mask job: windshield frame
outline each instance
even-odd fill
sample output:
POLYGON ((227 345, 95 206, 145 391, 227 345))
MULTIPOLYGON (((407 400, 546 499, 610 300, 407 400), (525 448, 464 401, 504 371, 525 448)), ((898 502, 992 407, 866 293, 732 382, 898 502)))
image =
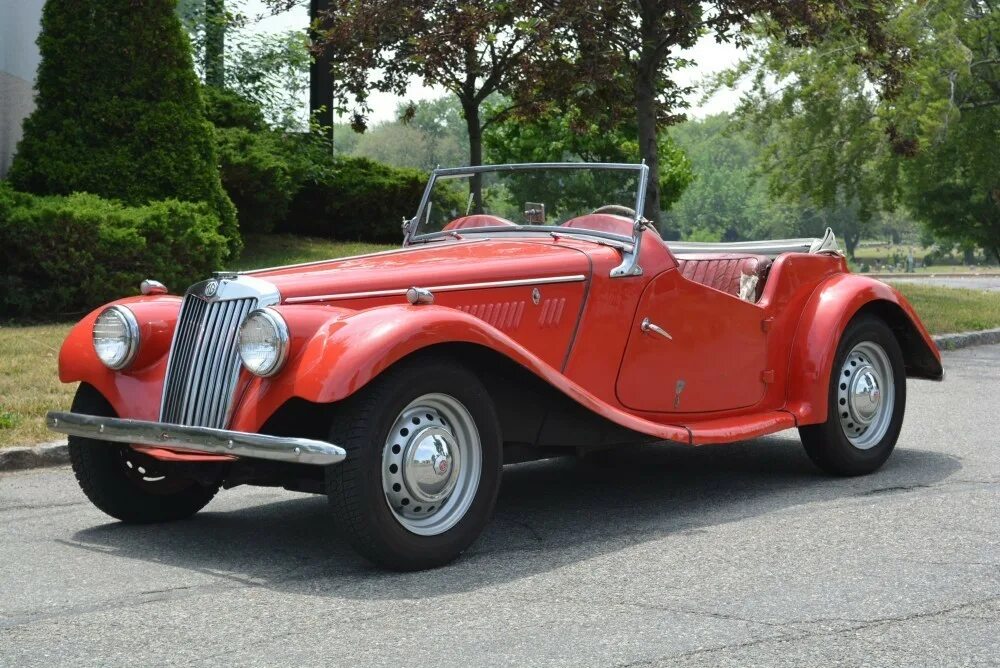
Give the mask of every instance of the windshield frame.
POLYGON ((582 228, 563 228, 551 226, 516 224, 512 226, 471 228, 461 232, 462 237, 468 234, 526 232, 547 232, 569 236, 590 236, 628 243, 634 245, 641 230, 644 219, 642 213, 648 179, 648 166, 644 163, 616 163, 561 162, 557 163, 522 163, 443 168, 433 169, 415 215, 404 224, 404 246, 444 237, 455 237, 454 232, 440 231, 418 233, 421 219, 429 204, 435 183, 440 180, 466 177, 486 173, 543 170, 581 170, 634 171, 639 175, 636 191, 635 213, 632 236, 621 235, 582 228))

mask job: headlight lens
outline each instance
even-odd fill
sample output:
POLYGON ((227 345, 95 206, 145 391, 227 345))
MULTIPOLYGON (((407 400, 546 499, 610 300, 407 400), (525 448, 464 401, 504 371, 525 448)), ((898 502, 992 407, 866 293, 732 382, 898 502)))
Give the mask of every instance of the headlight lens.
POLYGON ((282 367, 288 354, 289 336, 287 327, 282 317, 271 309, 257 309, 250 314, 239 329, 238 346, 243 365, 253 374, 264 377, 275 375, 282 367))
POLYGON ((104 310, 96 319, 93 330, 93 343, 95 351, 100 360, 109 368, 115 370, 121 370, 130 364, 134 359, 139 347, 139 328, 135 316, 128 308, 121 306, 113 306, 104 310))

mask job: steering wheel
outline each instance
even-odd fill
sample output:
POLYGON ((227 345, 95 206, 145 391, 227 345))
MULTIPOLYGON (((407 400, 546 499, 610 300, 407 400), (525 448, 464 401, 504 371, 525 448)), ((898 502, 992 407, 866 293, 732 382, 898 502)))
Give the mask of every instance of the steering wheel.
POLYGON ((634 209, 625 206, 611 204, 613 205, 604 205, 592 211, 592 214, 607 214, 618 215, 634 219, 636 213, 634 209))

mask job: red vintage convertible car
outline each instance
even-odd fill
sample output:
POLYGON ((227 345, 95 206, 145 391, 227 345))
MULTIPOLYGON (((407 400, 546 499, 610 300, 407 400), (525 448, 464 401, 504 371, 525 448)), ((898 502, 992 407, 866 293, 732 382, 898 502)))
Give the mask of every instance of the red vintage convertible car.
POLYGON ((940 354, 908 302, 889 285, 850 273, 833 237, 720 245, 665 243, 640 213, 648 174, 645 164, 538 164, 435 170, 415 217, 404 223, 404 248, 369 255, 244 272, 219 272, 175 297, 156 281, 144 281, 141 293, 93 311, 72 330, 59 355, 61 380, 80 383, 71 411, 48 414, 50 429, 70 435, 71 462, 83 491, 99 509, 127 523, 181 519, 197 512, 223 487, 265 484, 328 495, 334 521, 363 556, 384 567, 408 570, 439 566, 455 558, 477 538, 494 508, 504 463, 569 454, 583 455, 638 441, 672 441, 694 446, 733 442, 797 427, 811 460, 830 474, 853 475, 873 472, 890 456, 901 430, 908 377, 942 379, 940 354))

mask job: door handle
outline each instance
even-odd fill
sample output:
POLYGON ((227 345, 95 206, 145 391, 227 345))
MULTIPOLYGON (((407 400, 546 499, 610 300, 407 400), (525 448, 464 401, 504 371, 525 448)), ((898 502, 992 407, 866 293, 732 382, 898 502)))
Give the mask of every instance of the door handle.
POLYGON ((641 322, 641 330, 644 332, 653 332, 669 340, 672 340, 672 336, 665 330, 655 324, 647 317, 641 322))

